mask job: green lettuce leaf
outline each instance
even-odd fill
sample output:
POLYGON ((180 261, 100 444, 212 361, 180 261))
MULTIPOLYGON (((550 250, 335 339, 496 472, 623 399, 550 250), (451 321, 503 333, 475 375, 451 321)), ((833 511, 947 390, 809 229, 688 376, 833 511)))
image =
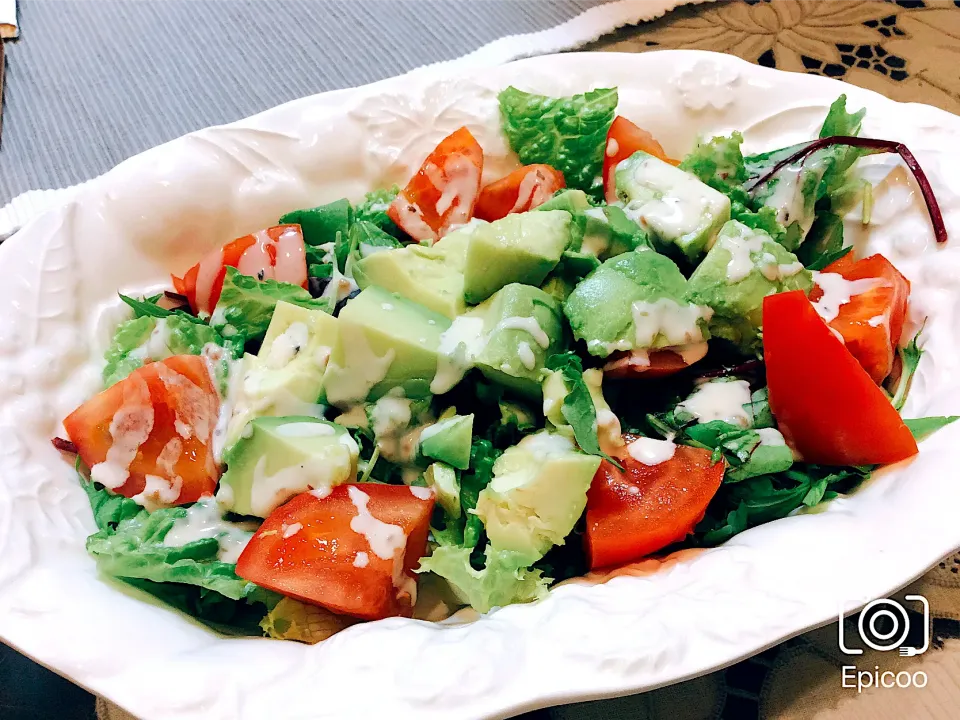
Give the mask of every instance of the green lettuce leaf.
POLYGON ((345 198, 317 207, 297 210, 283 215, 279 220, 279 224, 296 224, 300 225, 306 245, 315 247, 335 241, 338 233, 346 233, 353 221, 354 211, 350 202, 345 198))
POLYGON ((387 216, 387 210, 399 193, 399 187, 393 185, 393 188, 369 192, 357 206, 355 210, 355 220, 369 222, 385 232, 398 239, 405 238, 406 234, 387 216))
POLYGON ((268 279, 262 281, 240 273, 235 268, 227 267, 221 295, 210 321, 211 325, 230 341, 241 339, 245 342, 262 339, 269 325, 277 302, 283 301, 313 310, 319 309, 332 314, 333 304, 329 298, 312 298, 309 292, 297 286, 268 279))
POLYGON ((699 143, 694 150, 683 159, 679 167, 695 176, 702 182, 730 197, 732 202, 739 202, 745 209, 749 208, 750 198, 743 186, 748 177, 741 149, 743 138, 739 132, 735 132, 728 136, 717 136, 706 142, 699 143))
POLYGON ((471 549, 462 547, 444 545, 436 548, 431 556, 421 559, 419 572, 433 572, 446 580, 460 600, 470 605, 479 612, 486 612, 495 607, 534 601, 545 596, 550 579, 543 577, 541 571, 527 567, 521 553, 496 549, 488 544, 485 554, 485 561, 481 570, 471 566, 471 549))
POLYGON ((399 248, 403 246, 397 239, 372 222, 358 219, 352 226, 348 234, 348 244, 345 273, 352 277, 352 268, 355 263, 362 259, 380 251, 399 248))
POLYGON ((463 535, 463 546, 469 549, 476 547, 483 532, 483 524, 479 517, 473 511, 476 507, 480 492, 491 482, 493 475, 493 465, 502 452, 493 447, 492 443, 486 440, 474 439, 471 449, 471 456, 469 469, 461 473, 461 488, 460 493, 462 512, 461 516, 464 520, 463 535))
POLYGON ((911 384, 912 378, 918 368, 923 352, 918 343, 923 327, 921 328, 906 347, 897 349, 901 360, 901 370, 899 378, 893 391, 892 404, 899 411, 904 407, 911 384))
POLYGON ((602 192, 601 174, 607 133, 614 118, 618 100, 617 89, 598 89, 584 94, 561 98, 553 98, 524 92, 514 87, 509 87, 498 95, 503 129, 511 148, 523 164, 545 163, 562 172, 568 187, 579 189, 592 194, 602 192))
POLYGON ((960 418, 960 416, 933 416, 924 418, 912 419, 905 419, 904 422, 915 438, 918 442, 924 440, 938 430, 952 423, 960 418))
POLYGON ((618 463, 600 450, 598 435, 598 427, 596 407, 587 385, 583 377, 583 369, 581 359, 573 351, 549 356, 545 369, 560 373, 567 391, 561 409, 561 414, 572 429, 577 443, 585 453, 602 457, 619 467, 618 463))
POLYGON ((161 317, 146 315, 127 320, 119 326, 112 342, 105 354, 105 366, 103 372, 104 385, 108 387, 123 379, 135 370, 143 366, 145 360, 160 360, 176 355, 200 355, 206 345, 211 344, 225 348, 232 357, 241 357, 243 350, 242 343, 224 338, 212 327, 179 314, 169 314, 161 317))
POLYGON ((844 247, 843 231, 843 221, 839 216, 830 212, 823 212, 818 214, 804 242, 798 249, 796 253, 798 259, 809 270, 819 271, 852 251, 853 245, 844 247))
POLYGON ((90 499, 96 522, 101 529, 87 539, 86 548, 95 559, 100 572, 127 582, 210 624, 255 634, 256 625, 280 596, 236 576, 235 565, 218 561, 219 543, 216 538, 205 538, 177 547, 164 546, 163 540, 178 519, 186 517, 188 510, 182 507, 157 509, 151 513, 125 498, 120 499, 86 481, 84 486, 90 499))

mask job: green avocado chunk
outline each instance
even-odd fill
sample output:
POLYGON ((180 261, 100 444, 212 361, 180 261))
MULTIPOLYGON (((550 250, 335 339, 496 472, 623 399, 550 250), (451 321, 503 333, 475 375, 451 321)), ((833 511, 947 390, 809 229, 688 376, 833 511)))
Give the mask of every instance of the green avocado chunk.
POLYGON ((273 416, 317 414, 322 410, 317 403, 322 401, 323 378, 330 355, 339 335, 339 320, 321 310, 312 310, 281 301, 277 304, 259 352, 256 356, 245 355, 239 369, 240 377, 236 385, 233 414, 227 427, 225 448, 237 441, 249 421, 258 416, 273 416))
POLYGON ((399 249, 383 250, 367 256, 353 266, 353 276, 361 290, 374 285, 396 293, 452 320, 465 311, 464 294, 464 269, 469 238, 483 223, 475 222, 451 233, 432 246, 411 244, 399 249))
POLYGON ((364 400, 376 400, 395 388, 403 388, 404 397, 418 399, 430 394, 429 386, 437 372, 441 334, 450 327, 450 320, 438 313, 377 286, 369 286, 347 304, 339 315, 339 335, 325 373, 323 386, 327 403, 346 408, 364 400))
POLYGON ((224 456, 228 468, 222 477, 218 499, 234 513, 265 518, 275 509, 295 495, 311 490, 324 492, 337 485, 355 481, 357 472, 358 447, 344 427, 313 417, 290 416, 286 417, 259 417, 250 422, 241 438, 224 456))
POLYGON ((617 351, 671 347, 704 342, 709 336, 705 327, 712 311, 685 299, 687 282, 673 261, 655 251, 644 249, 622 254, 608 260, 579 283, 563 304, 564 312, 575 337, 587 343, 588 352, 603 358, 617 351))
POLYGON ((797 258, 763 231, 750 228, 736 221, 730 221, 722 227, 716 243, 688 280, 686 297, 689 301, 712 308, 714 313, 710 323, 710 333, 735 343, 742 352, 749 354, 761 351, 762 300, 768 295, 798 289, 809 292, 813 285, 812 273, 804 268, 797 258))
POLYGON ((600 458, 581 453, 565 434, 542 431, 521 440, 516 446, 507 449, 496 461, 493 468, 494 476, 489 485, 480 492, 476 510, 494 547, 519 553, 530 563, 535 562, 553 546, 562 544, 585 509, 587 491, 600 464, 600 458))
POLYGON ((436 423, 425 427, 420 434, 420 452, 423 456, 440 461, 458 469, 465 470, 469 466, 473 427, 474 414, 464 416, 456 415, 440 420, 436 423))
POLYGON ((460 517, 462 511, 460 499, 460 483, 454 468, 442 462, 435 462, 428 467, 423 476, 427 487, 433 488, 437 496, 437 502, 452 518, 456 519, 460 517))
POLYGON ((485 339, 474 359, 475 366, 489 379, 522 395, 536 399, 541 398, 540 374, 548 357, 565 350, 566 342, 560 304, 552 297, 538 288, 519 284, 511 284, 502 289, 484 303, 471 311, 470 315, 483 318, 482 332, 485 339))
POLYGON ((618 165, 616 171, 616 185, 620 199, 625 203, 624 214, 650 233, 653 239, 662 246, 675 245, 689 260, 694 261, 711 246, 720 228, 730 219, 731 203, 727 196, 703 183, 696 177, 642 151, 638 151, 618 165))
POLYGON ((545 211, 562 210, 568 212, 573 216, 591 207, 590 203, 584 191, 576 189, 567 189, 558 193, 546 202, 536 208, 537 211, 545 211))
POLYGON ((571 214, 563 211, 539 211, 511 214, 492 223, 480 225, 472 232, 467 250, 464 274, 464 296, 467 303, 474 304, 480 303, 508 284, 519 283, 538 286, 558 263, 563 252, 570 243, 573 226, 571 214))

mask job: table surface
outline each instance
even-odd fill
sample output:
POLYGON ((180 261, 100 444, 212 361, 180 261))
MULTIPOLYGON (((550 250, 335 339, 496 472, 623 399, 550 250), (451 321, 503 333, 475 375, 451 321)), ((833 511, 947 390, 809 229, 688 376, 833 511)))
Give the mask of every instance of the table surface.
MULTIPOLYGON (((27 189, 62 186, 87 179, 133 153, 205 125, 229 121, 306 94, 373 81, 431 61, 457 57, 499 36, 550 26, 604 0, 488 0, 478 3, 439 0, 356 2, 317 0, 275 0, 266 19, 261 3, 172 0, 151 5, 103 0, 96 2, 56 3, 22 2, 23 39, 8 47, 5 125, 0 161, 0 204, 27 189), (290 49, 300 47, 305 58, 324 58, 301 76, 289 77, 290 49), (267 23, 273 36, 286 38, 281 51, 250 40, 267 23), (171 25, 186 39, 170 57, 171 25), (133 38, 120 63, 115 37, 133 38), (170 25, 177 12, 193 21, 170 25)), ((960 0, 824 0, 730 1, 676 11, 660 21, 618 31, 586 49, 640 52, 660 48, 694 48, 728 52, 760 64, 843 79, 900 100, 926 102, 960 114, 960 0)), ((645 695, 526 714, 523 720, 558 720, 570 718, 705 720, 709 718, 953 718, 960 699, 960 556, 948 558, 912 588, 930 599, 935 649, 916 659, 866 654, 859 664, 927 672, 930 685, 922 690, 871 690, 858 694, 841 688, 836 625, 814 631, 717 673, 645 695)), ((96 717, 92 696, 0 645, 0 717, 7 719, 91 720, 96 717)))

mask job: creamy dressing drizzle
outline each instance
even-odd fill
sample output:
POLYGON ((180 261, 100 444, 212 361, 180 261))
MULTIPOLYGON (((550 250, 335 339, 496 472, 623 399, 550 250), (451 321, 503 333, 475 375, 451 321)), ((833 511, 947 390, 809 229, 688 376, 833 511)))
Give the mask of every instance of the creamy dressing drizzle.
POLYGON ((720 420, 746 428, 751 424, 750 414, 743 406, 751 402, 750 384, 742 380, 728 380, 718 379, 701 384, 692 395, 677 405, 678 409, 684 410, 695 416, 700 424, 716 420, 720 420))
POLYGON ((527 370, 533 370, 536 365, 536 357, 529 343, 525 341, 521 341, 518 345, 517 350, 518 356, 521 362, 527 370))
POLYGON ((521 330, 530 334, 540 347, 546 349, 550 344, 550 340, 537 321, 535 317, 509 317, 503 319, 499 322, 491 333, 491 335, 501 330, 512 329, 521 330))
POLYGON ((109 428, 112 443, 103 462, 95 464, 91 467, 91 479, 114 491, 128 480, 130 465, 136 457, 140 447, 149 437, 154 425, 154 412, 147 383, 138 375, 131 375, 124 384, 122 404, 112 418, 109 428))
POLYGON ((292 361, 309 342, 309 327, 304 322, 292 322, 286 330, 275 338, 270 345, 269 351, 263 361, 265 366, 272 370, 282 369, 292 361))
POLYGON ((869 278, 852 281, 845 279, 842 275, 835 273, 814 272, 814 281, 821 290, 823 294, 820 300, 813 304, 820 316, 828 323, 834 320, 838 316, 841 306, 849 302, 855 296, 886 285, 885 281, 878 278, 869 278))
POLYGON ((356 486, 352 485, 348 487, 348 494, 357 511, 357 515, 351 519, 350 526, 352 530, 365 538, 374 554, 384 560, 391 560, 401 551, 405 548, 407 536, 400 526, 386 523, 374 517, 368 509, 369 495, 356 486))
POLYGON ((655 466, 670 460, 675 454, 676 446, 672 441, 641 437, 626 445, 627 451, 632 458, 647 466, 655 466))
POLYGON ((219 544, 218 560, 231 564, 235 563, 259 524, 255 522, 231 522, 223 519, 223 510, 216 500, 206 495, 186 510, 186 516, 176 520, 164 538, 163 544, 168 547, 179 547, 201 539, 216 538, 219 544))
POLYGON ((637 348, 651 348, 658 338, 662 337, 664 346, 683 345, 703 342, 703 336, 699 320, 709 321, 713 311, 709 308, 688 303, 681 304, 670 298, 661 298, 652 303, 639 301, 632 304, 632 313, 635 329, 635 342, 637 348))

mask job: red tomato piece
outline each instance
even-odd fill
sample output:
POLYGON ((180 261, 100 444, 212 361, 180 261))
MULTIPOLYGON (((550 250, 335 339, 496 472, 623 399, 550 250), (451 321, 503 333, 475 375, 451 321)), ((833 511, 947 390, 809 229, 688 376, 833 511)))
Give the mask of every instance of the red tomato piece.
POLYGON ((486 186, 482 189, 473 215, 483 220, 492 221, 500 219, 511 213, 525 212, 540 206, 552 197, 555 192, 566 187, 565 180, 561 172, 544 163, 520 167, 505 177, 486 186))
POLYGON ((175 291, 187 297, 194 313, 212 313, 220 295, 227 267, 233 267, 243 274, 262 279, 271 279, 303 287, 307 287, 307 272, 305 246, 300 225, 278 225, 237 239, 207 254, 202 260, 187 271, 182 278, 172 276, 175 291))
POLYGON ((483 150, 466 127, 462 127, 442 141, 426 159, 420 169, 398 196, 388 210, 388 216, 414 240, 435 242, 454 226, 467 223, 471 219, 479 195, 483 163, 483 150))
POLYGON ((602 177, 604 185, 605 196, 608 203, 615 203, 618 199, 616 192, 614 172, 618 164, 638 151, 644 151, 676 166, 679 162, 669 159, 660 144, 648 131, 644 130, 622 116, 616 116, 607 133, 602 177))
MULTIPOLYGON (((708 506, 721 484, 725 468, 724 462, 712 463, 712 451, 677 445, 673 457, 656 465, 647 465, 632 457, 626 448, 616 457, 623 467, 623 472, 607 460, 602 462, 592 482, 588 495, 586 521, 585 548, 591 569, 636 561, 685 538, 703 518, 708 506)), ((636 440, 636 436, 624 435, 624 441, 628 444, 636 440)))
POLYGON ((662 350, 616 353, 604 366, 603 371, 605 376, 616 379, 629 378, 655 379, 669 376, 687 368, 700 360, 706 355, 707 343, 701 343, 679 352, 671 349, 660 349, 662 350))
MULTIPOLYGON (((841 335, 848 349, 877 384, 881 383, 892 371, 896 350, 902 334, 910 291, 910 283, 886 258, 878 254, 856 261, 849 254, 825 268, 823 273, 837 275, 852 284, 844 284, 845 292, 859 290, 840 306, 836 315, 828 324, 841 335)), ((811 294, 811 300, 818 301, 824 296, 820 284, 830 288, 829 280, 821 275, 817 286, 811 294)))
POLYGON ((175 356, 159 362, 151 362, 83 404, 63 421, 64 427, 84 463, 91 468, 91 477, 120 495, 131 497, 144 493, 143 499, 156 506, 171 506, 191 503, 215 491, 219 473, 210 446, 218 417, 220 401, 204 359, 197 356, 175 356))
POLYGON ((914 438, 887 397, 818 314, 802 290, 766 296, 763 307, 763 343, 770 408, 783 435, 807 462, 829 465, 865 465, 893 463, 915 455, 919 451, 914 438))
POLYGON ((425 552, 430 520, 435 501, 433 493, 425 488, 363 483, 336 486, 327 496, 321 498, 309 492, 297 496, 271 513, 244 549, 238 561, 236 572, 241 577, 262 586, 302 601, 322 606, 334 612, 368 620, 411 615, 416 598, 416 581, 412 572, 425 552))

